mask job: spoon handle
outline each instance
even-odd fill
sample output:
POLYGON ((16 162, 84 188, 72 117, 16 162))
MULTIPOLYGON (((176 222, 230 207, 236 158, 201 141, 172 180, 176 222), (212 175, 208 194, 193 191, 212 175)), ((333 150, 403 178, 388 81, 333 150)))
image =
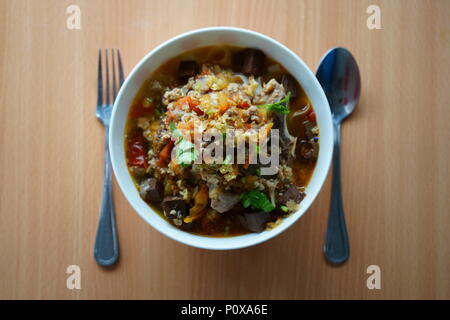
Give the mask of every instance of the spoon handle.
POLYGON ((330 263, 336 264, 340 264, 346 261, 349 256, 349 246, 347 230, 344 215, 343 205, 341 191, 340 159, 340 123, 334 123, 334 142, 333 165, 332 187, 330 205, 326 235, 323 251, 325 256, 330 263))

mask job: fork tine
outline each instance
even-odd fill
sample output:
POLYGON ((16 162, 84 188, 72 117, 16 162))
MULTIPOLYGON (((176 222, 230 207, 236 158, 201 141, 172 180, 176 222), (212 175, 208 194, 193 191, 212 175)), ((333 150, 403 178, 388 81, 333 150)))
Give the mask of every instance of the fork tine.
POLYGON ((124 75, 122 63, 120 52, 119 48, 118 50, 117 48, 118 59, 119 77, 119 90, 124 81, 124 75))
POLYGON ((115 58, 114 49, 112 49, 112 70, 113 84, 112 82, 113 88, 113 94, 112 103, 114 103, 117 94, 116 79, 116 75, 115 58))
POLYGON ((97 105, 100 106, 102 105, 102 72, 101 53, 101 49, 99 49, 98 68, 98 96, 97 105))
POLYGON ((106 63, 106 105, 110 105, 110 91, 109 74, 109 70, 108 53, 108 49, 105 49, 106 63))

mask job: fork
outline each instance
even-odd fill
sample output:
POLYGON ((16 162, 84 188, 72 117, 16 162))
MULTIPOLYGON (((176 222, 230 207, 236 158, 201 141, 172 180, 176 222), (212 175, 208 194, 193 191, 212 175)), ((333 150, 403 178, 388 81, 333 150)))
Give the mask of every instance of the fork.
POLYGON ((98 264, 102 266, 111 266, 118 260, 119 252, 115 216, 112 193, 112 179, 108 137, 112 107, 118 91, 124 80, 123 69, 120 53, 116 48, 117 55, 118 73, 118 85, 116 78, 116 67, 114 49, 111 50, 112 82, 112 97, 110 90, 109 68, 108 55, 108 49, 105 50, 106 89, 104 93, 105 100, 103 100, 103 81, 102 58, 102 52, 99 48, 98 69, 98 97, 96 111, 96 116, 103 125, 105 129, 104 169, 104 178, 102 199, 100 211, 100 217, 96 237, 94 248, 94 257, 98 264))

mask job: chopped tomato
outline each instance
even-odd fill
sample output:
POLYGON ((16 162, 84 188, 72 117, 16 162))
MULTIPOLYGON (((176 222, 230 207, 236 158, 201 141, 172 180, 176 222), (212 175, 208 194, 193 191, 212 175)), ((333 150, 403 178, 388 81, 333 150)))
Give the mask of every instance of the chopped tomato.
POLYGON ((128 154, 127 152, 128 164, 131 166, 136 166, 141 167, 145 169, 149 166, 146 157, 146 150, 147 142, 140 132, 134 135, 129 139, 128 146, 128 154))
POLYGON ((159 155, 159 159, 157 163, 157 166, 162 167, 166 166, 170 159, 170 156, 174 142, 173 140, 170 140, 168 144, 166 144, 160 152, 159 155))
POLYGON ((199 115, 203 115, 204 113, 202 110, 195 105, 196 106, 191 106, 191 109, 199 115))
POLYGON ((193 100, 190 96, 187 96, 189 105, 191 108, 194 107, 198 106, 201 103, 197 100, 193 100))
POLYGON ((247 109, 250 105, 246 102, 243 102, 239 104, 236 106, 239 108, 247 109))
POLYGON ((184 104, 188 104, 191 110, 192 110, 198 114, 198 115, 202 115, 205 113, 197 106, 201 103, 199 101, 195 100, 192 99, 191 96, 185 96, 177 101, 177 105, 180 106, 184 104))

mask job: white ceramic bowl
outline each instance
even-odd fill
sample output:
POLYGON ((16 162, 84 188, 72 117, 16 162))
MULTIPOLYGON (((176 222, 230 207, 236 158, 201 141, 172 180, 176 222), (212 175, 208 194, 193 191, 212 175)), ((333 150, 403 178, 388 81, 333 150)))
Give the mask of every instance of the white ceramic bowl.
POLYGON ((229 27, 211 27, 188 32, 175 37, 158 46, 145 56, 133 69, 122 86, 115 102, 112 114, 109 138, 111 159, 115 175, 122 192, 136 212, 149 224, 163 234, 182 243, 199 248, 223 250, 241 248, 259 244, 276 236, 295 223, 308 209, 318 194, 326 178, 331 163, 333 138, 332 121, 330 110, 326 97, 319 83, 311 71, 302 60, 289 49, 277 41, 254 31, 229 27), (276 228, 260 233, 253 233, 240 236, 217 238, 195 235, 178 229, 166 221, 149 207, 140 197, 138 192, 127 169, 124 148, 124 130, 128 112, 133 99, 143 83, 163 62, 185 51, 199 47, 220 44, 227 44, 237 46, 259 48, 276 61, 282 64, 299 82, 311 101, 316 113, 316 117, 320 132, 320 149, 317 164, 309 184, 306 189, 306 196, 301 203, 298 211, 286 218, 276 228))

